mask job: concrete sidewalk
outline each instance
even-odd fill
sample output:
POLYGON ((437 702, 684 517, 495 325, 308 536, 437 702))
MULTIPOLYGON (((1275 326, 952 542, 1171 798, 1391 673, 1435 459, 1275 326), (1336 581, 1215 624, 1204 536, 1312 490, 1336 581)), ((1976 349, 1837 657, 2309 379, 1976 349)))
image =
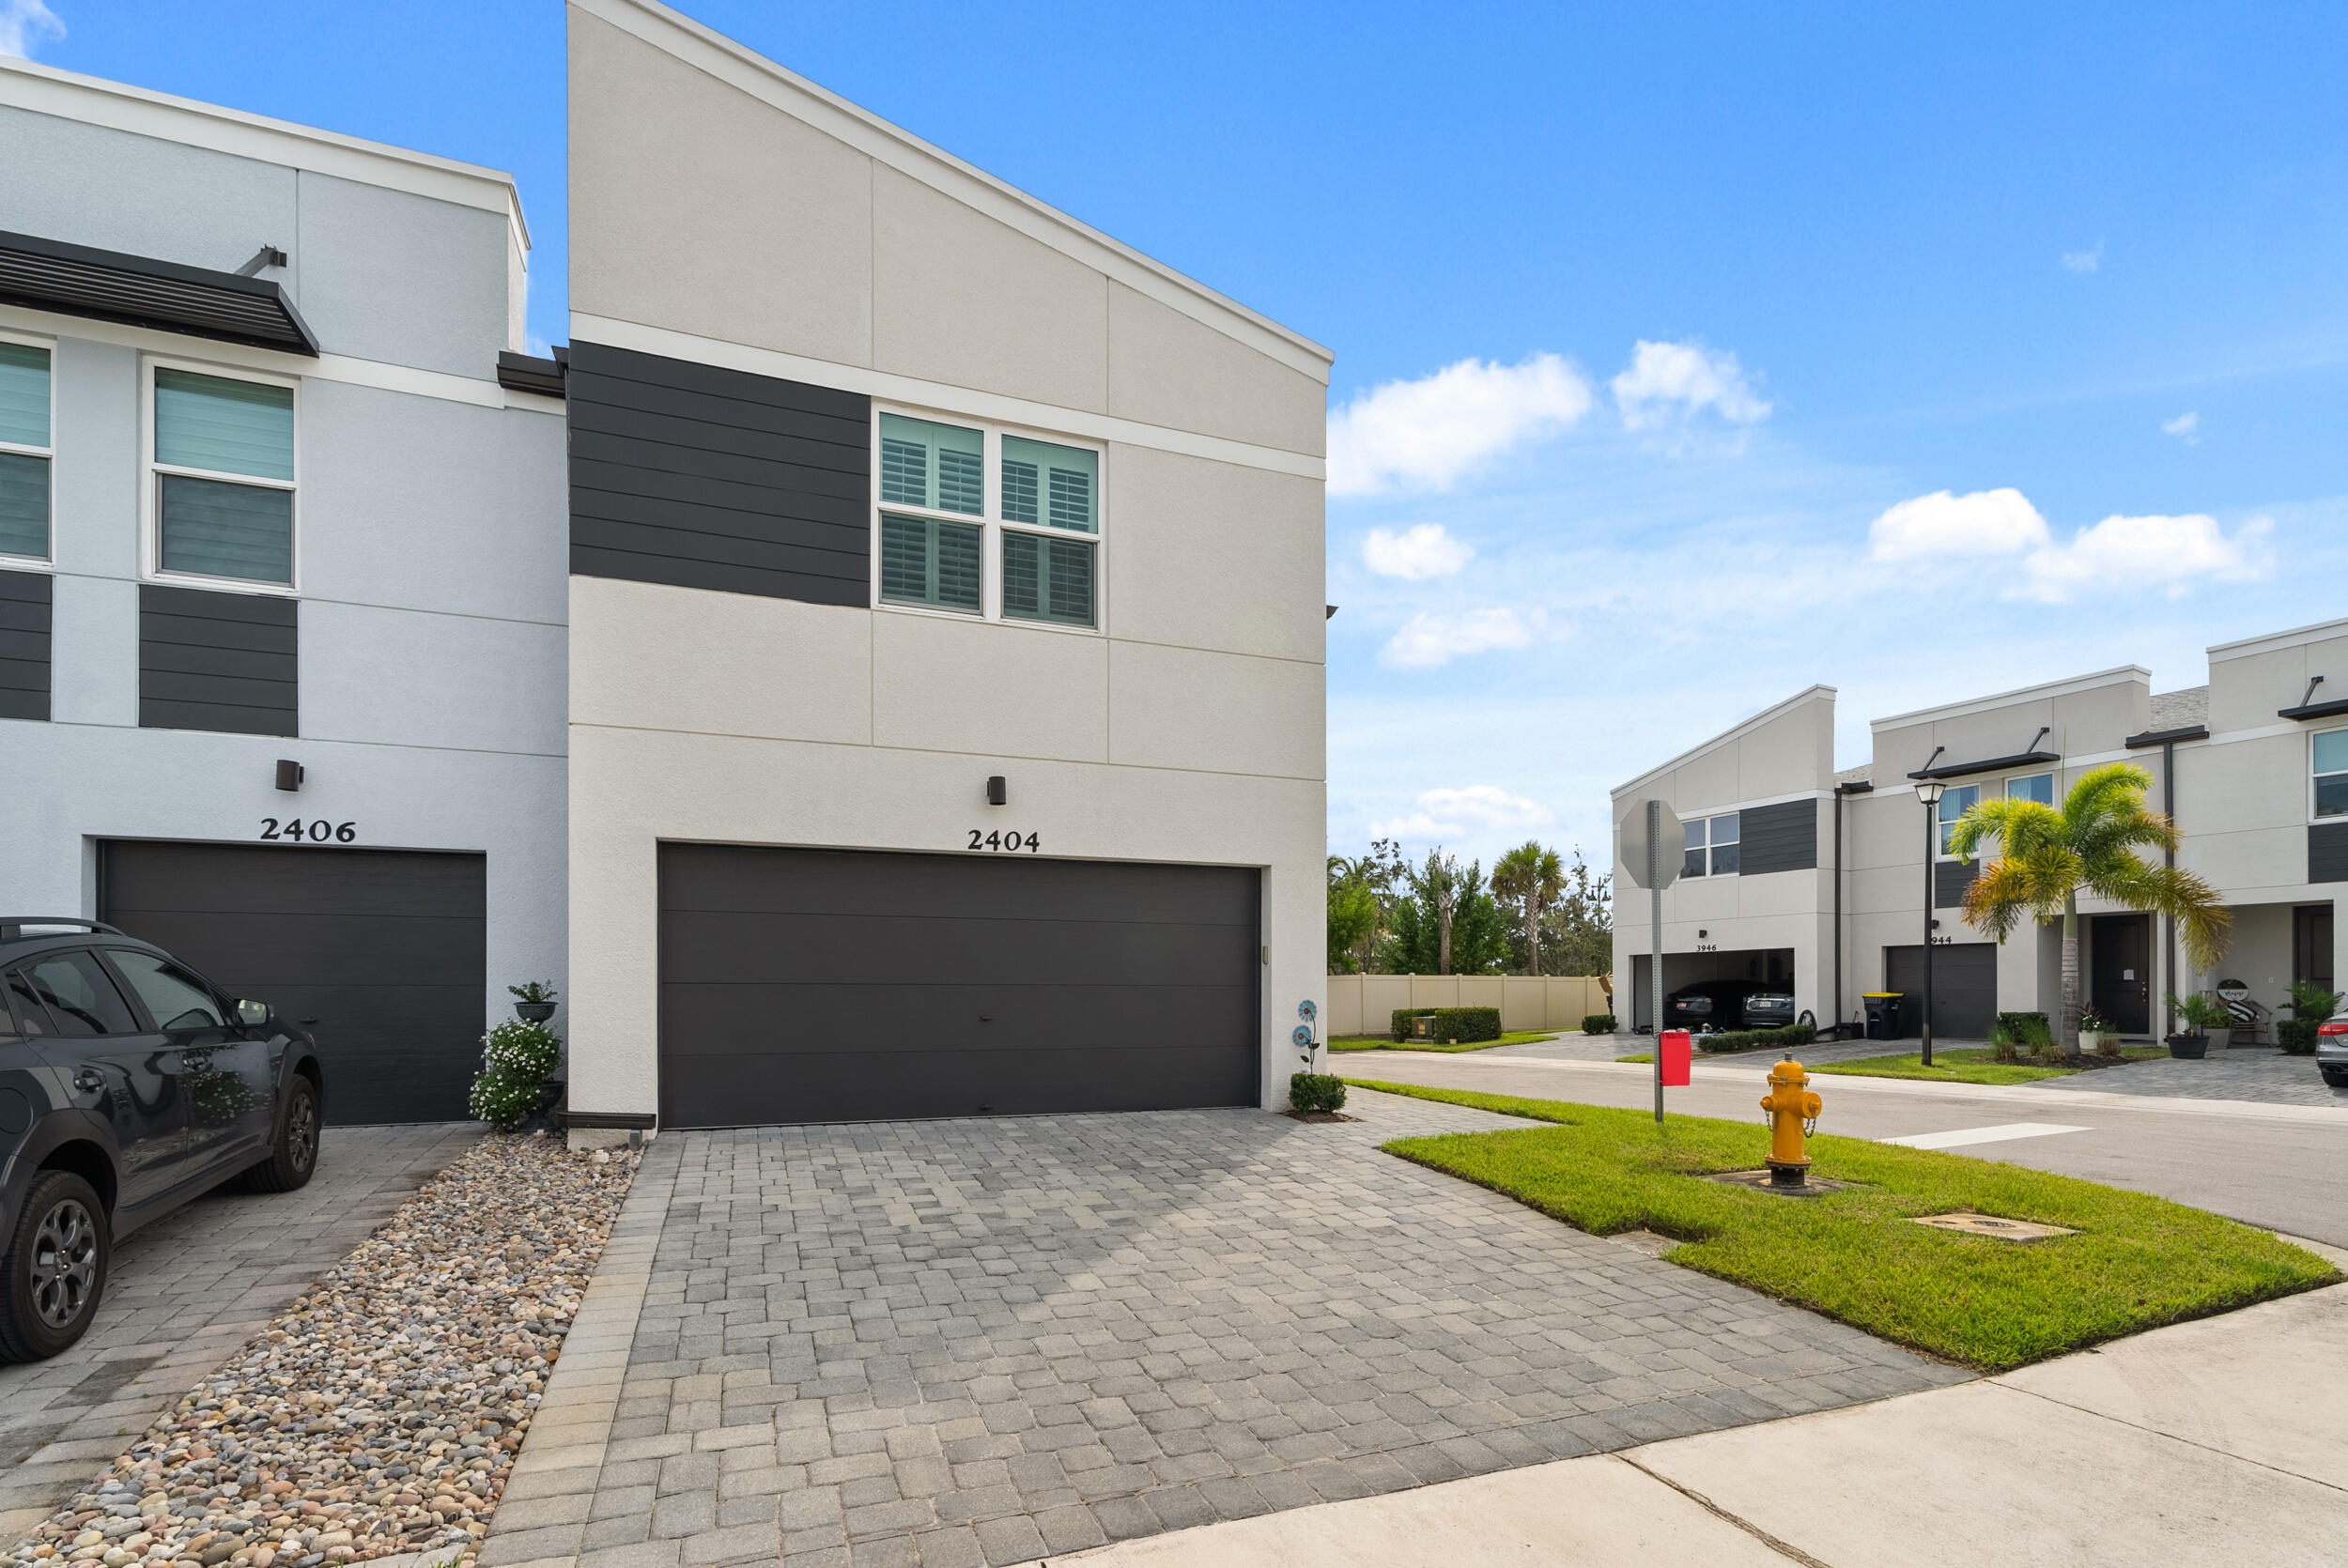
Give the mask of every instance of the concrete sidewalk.
POLYGON ((1037 1561, 1099 1568, 1301 1568, 1337 1561, 1364 1568, 1464 1568, 1636 1561, 1713 1568, 1876 1568, 1897 1564, 2061 1563, 2068 1565, 2323 1563, 2348 1561, 2348 1286, 2337 1286, 2172 1328, 1984 1381, 1846 1408, 1155 1537, 1037 1561))

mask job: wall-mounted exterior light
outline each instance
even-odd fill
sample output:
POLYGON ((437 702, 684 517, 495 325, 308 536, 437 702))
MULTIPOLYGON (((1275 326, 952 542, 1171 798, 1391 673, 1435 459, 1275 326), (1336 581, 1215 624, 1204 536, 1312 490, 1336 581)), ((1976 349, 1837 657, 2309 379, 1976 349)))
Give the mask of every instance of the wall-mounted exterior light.
POLYGON ((987 802, 992 806, 1005 806, 1008 800, 1007 780, 1006 776, 990 776, 987 780, 986 789, 987 802))
POLYGON ((305 776, 305 771, 301 764, 292 760, 279 759, 275 765, 275 788, 280 791, 291 792, 299 790, 305 776))

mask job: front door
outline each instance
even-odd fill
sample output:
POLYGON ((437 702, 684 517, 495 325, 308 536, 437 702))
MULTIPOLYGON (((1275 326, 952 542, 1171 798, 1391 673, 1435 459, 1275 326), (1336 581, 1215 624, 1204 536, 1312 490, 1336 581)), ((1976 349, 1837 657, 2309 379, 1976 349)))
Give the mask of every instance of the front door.
POLYGON ((2294 912, 2294 980, 2314 982, 2328 990, 2334 987, 2333 940, 2333 907, 2328 904, 2298 906, 2294 912))
POLYGON ((2103 1018, 2123 1035, 2149 1035, 2151 1027, 2150 987, 2151 915, 2142 914, 2092 916, 2091 1003, 2103 1018))

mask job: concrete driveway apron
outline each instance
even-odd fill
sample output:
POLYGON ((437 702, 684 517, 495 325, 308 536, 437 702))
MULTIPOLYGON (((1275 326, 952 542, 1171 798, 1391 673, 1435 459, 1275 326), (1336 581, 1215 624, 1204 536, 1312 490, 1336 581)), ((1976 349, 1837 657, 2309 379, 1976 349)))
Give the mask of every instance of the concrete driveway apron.
POLYGON ((1969 1376, 1810 1314, 1579 1232, 1494 1194, 1379 1152, 1378 1142, 1401 1135, 1525 1125, 1475 1111, 1356 1092, 1357 1122, 1310 1125, 1252 1110, 1032 1117, 672 1133, 656 1142, 574 1339, 519 1465, 482 1555, 482 1566, 569 1560, 613 1568, 761 1560, 829 1564, 1003 1564, 1140 1535, 1587 1453, 1961 1381, 1969 1376))

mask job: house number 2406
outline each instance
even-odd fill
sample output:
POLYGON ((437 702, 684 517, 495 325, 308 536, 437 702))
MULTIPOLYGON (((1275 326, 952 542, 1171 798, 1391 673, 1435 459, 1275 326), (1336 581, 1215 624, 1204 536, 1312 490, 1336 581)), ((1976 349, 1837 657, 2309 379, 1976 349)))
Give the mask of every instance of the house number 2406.
POLYGON ((1016 832, 986 831, 970 828, 967 849, 972 851, 986 850, 1008 853, 1024 851, 1032 853, 1041 850, 1038 834, 1031 831, 1023 838, 1016 832))
POLYGON ((348 843, 355 841, 357 836, 355 822, 345 822, 338 824, 324 819, 281 821, 274 818, 263 818, 264 826, 259 836, 262 840, 293 842, 305 841, 322 843, 331 841, 348 843))

